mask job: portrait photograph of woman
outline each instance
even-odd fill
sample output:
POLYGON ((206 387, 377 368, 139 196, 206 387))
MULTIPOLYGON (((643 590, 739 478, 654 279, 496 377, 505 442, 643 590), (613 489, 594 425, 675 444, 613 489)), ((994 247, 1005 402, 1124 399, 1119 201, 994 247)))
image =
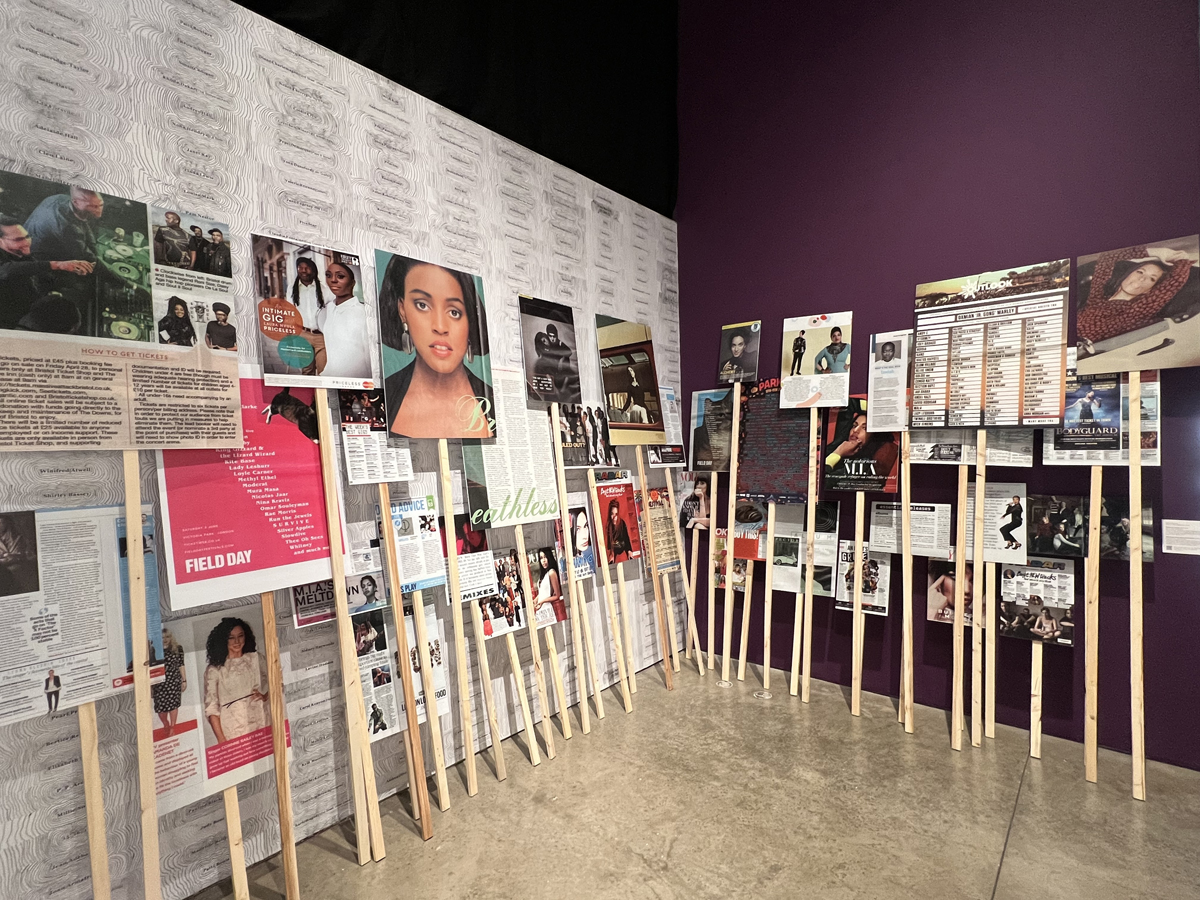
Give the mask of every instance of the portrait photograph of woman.
POLYGON ((1079 375, 1192 366, 1200 364, 1200 295, 1200 236, 1194 235, 1078 257, 1077 262, 1077 370, 1079 375))
POLYGON ((206 746, 223 743, 252 733, 270 724, 266 659, 258 653, 255 632, 243 618, 225 617, 209 632, 205 646, 206 665, 203 675, 203 700, 204 714, 211 731, 212 740, 206 739, 206 746))
POLYGON ((409 438, 490 438, 496 435, 492 383, 482 279, 455 269, 376 250, 376 266, 385 398, 389 432, 409 438))

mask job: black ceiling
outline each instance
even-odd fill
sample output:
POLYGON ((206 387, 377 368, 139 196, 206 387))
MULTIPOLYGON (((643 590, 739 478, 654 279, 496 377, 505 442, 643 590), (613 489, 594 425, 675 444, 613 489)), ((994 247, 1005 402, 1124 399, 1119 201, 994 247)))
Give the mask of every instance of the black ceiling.
POLYGON ((678 156, 676 116, 677 3, 648 0, 642 3, 517 3, 500 0, 436 0, 432 2, 385 0, 247 0, 242 5, 494 131, 668 216, 673 214, 677 192, 678 156))

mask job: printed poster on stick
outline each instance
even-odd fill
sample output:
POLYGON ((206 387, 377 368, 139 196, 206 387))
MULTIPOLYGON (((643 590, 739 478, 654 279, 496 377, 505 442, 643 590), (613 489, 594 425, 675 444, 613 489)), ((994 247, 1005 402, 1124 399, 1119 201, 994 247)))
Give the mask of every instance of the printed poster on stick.
POLYGON ((330 577, 328 539, 312 389, 265 387, 261 380, 242 380, 243 446, 239 449, 161 451, 158 461, 158 476, 167 560, 170 609, 181 610, 330 577))

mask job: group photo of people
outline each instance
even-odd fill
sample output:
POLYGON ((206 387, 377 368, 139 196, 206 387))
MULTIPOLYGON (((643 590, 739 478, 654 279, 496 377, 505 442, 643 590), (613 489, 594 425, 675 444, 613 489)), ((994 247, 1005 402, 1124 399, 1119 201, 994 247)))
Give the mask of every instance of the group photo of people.
POLYGON ((182 211, 159 207, 150 207, 153 238, 153 257, 155 265, 171 267, 223 278, 232 278, 232 261, 229 226, 182 211))
POLYGON ((1032 594, 1025 602, 1002 601, 998 613, 998 627, 1000 635, 1034 641, 1070 646, 1074 644, 1073 607, 1054 608, 1044 604, 1041 597, 1032 594))
POLYGON ((598 466, 618 466, 619 462, 616 449, 611 441, 608 419, 604 410, 599 405, 565 404, 560 407, 560 427, 565 467, 576 468, 598 466))
POLYGON ((1083 498, 1057 495, 1030 495, 1027 499, 1029 509, 1031 554, 1035 555, 1078 558, 1085 556, 1088 526, 1083 498))
POLYGON ((367 424, 373 429, 383 429, 386 425, 385 411, 382 390, 339 390, 339 405, 342 424, 367 424))
POLYGON ((502 554, 496 554, 493 559, 497 584, 496 594, 478 599, 482 616, 485 637, 491 638, 507 634, 528 626, 525 596, 520 570, 520 557, 515 549, 502 554))

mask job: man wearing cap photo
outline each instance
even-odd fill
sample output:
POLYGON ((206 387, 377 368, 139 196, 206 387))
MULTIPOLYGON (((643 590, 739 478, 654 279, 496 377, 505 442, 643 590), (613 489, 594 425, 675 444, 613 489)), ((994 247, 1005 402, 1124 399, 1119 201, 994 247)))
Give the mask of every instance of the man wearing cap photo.
POLYGON ((215 302, 212 309, 217 320, 208 322, 206 329, 205 342, 210 349, 216 349, 232 351, 237 351, 237 341, 236 328, 228 322, 231 310, 229 306, 222 302, 215 302))
POLYGON ((230 245, 224 241, 223 232, 217 228, 213 228, 208 231, 211 238, 202 249, 201 259, 199 265, 200 270, 208 274, 227 278, 232 276, 230 245))

